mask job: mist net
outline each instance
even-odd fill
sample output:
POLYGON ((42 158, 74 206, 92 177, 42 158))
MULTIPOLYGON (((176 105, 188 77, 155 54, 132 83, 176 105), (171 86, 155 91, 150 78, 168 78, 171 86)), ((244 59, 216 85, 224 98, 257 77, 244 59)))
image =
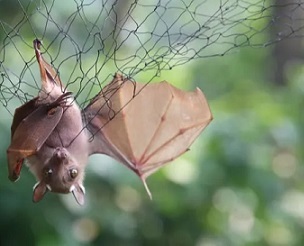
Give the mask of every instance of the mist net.
POLYGON ((160 76, 162 71, 184 66, 194 60, 224 55, 235 52, 243 47, 261 48, 286 39, 302 37, 303 19, 303 1, 233 0, 89 0, 27 0, 9 1, 1 1, 0 14, 0 102, 2 107, 12 114, 15 108, 37 95, 40 87, 40 79, 38 66, 35 59, 32 44, 35 37, 43 41, 42 51, 45 58, 58 72, 63 82, 83 106, 118 72, 128 78, 137 80, 145 73, 145 82, 149 82, 160 76))

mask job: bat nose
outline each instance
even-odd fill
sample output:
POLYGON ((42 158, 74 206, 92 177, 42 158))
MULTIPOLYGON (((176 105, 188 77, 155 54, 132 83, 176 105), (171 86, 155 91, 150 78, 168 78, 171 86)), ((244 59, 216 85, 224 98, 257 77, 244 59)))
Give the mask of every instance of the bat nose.
POLYGON ((64 160, 67 160, 67 154, 65 149, 60 147, 57 147, 55 150, 54 156, 58 159, 59 163, 63 163, 61 162, 65 163, 66 161, 64 160))

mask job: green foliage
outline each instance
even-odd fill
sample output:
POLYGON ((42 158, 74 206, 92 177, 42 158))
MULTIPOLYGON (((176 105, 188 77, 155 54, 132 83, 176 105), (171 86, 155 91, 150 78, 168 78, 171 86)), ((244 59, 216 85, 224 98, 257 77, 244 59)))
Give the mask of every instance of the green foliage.
MULTIPOLYGON (((186 245, 206 246, 235 245, 302 245, 304 241, 303 231, 304 217, 304 186, 303 177, 304 115, 302 111, 304 107, 304 67, 301 63, 291 66, 287 72, 289 80, 287 87, 276 87, 269 81, 272 68, 271 50, 266 48, 254 49, 247 48, 228 56, 201 60, 176 68, 171 71, 163 71, 159 80, 167 80, 176 85, 185 89, 193 89, 196 85, 203 90, 210 103, 214 119, 199 138, 190 151, 148 179, 148 183, 154 198, 150 201, 139 179, 124 167, 101 155, 92 157, 87 174, 85 184, 87 190, 85 207, 78 207, 71 194, 66 195, 48 194, 38 205, 31 202, 32 190, 35 180, 25 167, 18 183, 10 183, 7 174, 5 151, 9 144, 11 117, 1 118, 0 167, 0 245, 48 245, 121 245, 125 246, 148 245, 186 245)), ((141 74, 140 81, 145 82, 145 75, 141 74)))
MULTIPOLYGON (((290 77, 290 84, 285 88, 276 88, 267 80, 267 71, 271 69, 268 49, 251 50, 247 49, 233 55, 215 59, 204 60, 196 63, 186 71, 177 69, 168 74, 170 82, 191 87, 198 86, 202 88, 210 102, 214 120, 206 129, 189 152, 147 180, 154 195, 153 202, 149 200, 139 180, 130 171, 106 158, 93 157, 86 177, 87 201, 85 207, 78 207, 70 195, 62 195, 48 194, 40 204, 31 203, 31 186, 35 183, 32 175, 24 168, 20 181, 13 184, 6 179, 5 152, 9 137, 9 121, 1 121, 2 136, 4 140, 1 144, 1 152, 0 207, 1 245, 19 245, 26 242, 30 245, 231 245, 299 245, 304 239, 302 234, 304 198, 302 177, 304 170, 301 164, 303 157, 303 115, 301 111, 303 104, 303 82, 304 71, 302 66, 294 67, 290 77), (184 73, 191 74, 191 80, 179 81, 184 73)), ((163 79, 167 79, 165 73, 163 79)))

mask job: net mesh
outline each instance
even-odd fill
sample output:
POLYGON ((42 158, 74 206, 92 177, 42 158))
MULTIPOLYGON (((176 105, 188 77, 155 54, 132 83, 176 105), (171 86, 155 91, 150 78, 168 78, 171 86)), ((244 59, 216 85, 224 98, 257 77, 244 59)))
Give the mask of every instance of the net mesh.
POLYGON ((128 78, 137 79, 144 73, 147 82, 159 77, 164 70, 170 70, 198 59, 225 55, 236 51, 243 47, 261 48, 286 39, 303 37, 303 1, 237 0, 114 0, 71 0, 67 1, 49 0, 27 0, 9 1, 0 1, 0 74, 0 101, 2 105, 8 112, 12 113, 15 107, 37 95, 40 87, 39 72, 34 55, 32 44, 33 39, 37 38, 43 41, 43 52, 45 57, 57 70, 62 80, 69 89, 74 92, 78 100, 85 104, 118 72, 128 78))

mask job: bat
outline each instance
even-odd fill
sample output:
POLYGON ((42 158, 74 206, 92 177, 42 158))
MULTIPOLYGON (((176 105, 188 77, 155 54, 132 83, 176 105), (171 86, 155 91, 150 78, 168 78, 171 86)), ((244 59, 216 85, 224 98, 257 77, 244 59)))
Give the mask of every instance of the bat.
POLYGON ((104 154, 113 158, 127 167, 140 177, 150 197, 151 193, 146 185, 146 178, 160 168, 178 157, 188 150, 190 146, 212 119, 212 115, 206 99, 200 89, 190 92, 183 91, 165 82, 144 84, 132 81, 119 74, 115 75, 112 81, 99 92, 82 111, 79 107, 71 92, 67 92, 54 68, 43 59, 40 49, 41 43, 37 38, 33 43, 41 77, 41 89, 36 97, 15 110, 14 116, 11 128, 11 143, 7 151, 9 180, 15 181, 19 178, 23 163, 27 165, 37 180, 33 190, 33 202, 39 202, 48 191, 60 193, 72 193, 79 204, 84 204, 85 189, 83 185, 85 170, 90 154, 104 154))

